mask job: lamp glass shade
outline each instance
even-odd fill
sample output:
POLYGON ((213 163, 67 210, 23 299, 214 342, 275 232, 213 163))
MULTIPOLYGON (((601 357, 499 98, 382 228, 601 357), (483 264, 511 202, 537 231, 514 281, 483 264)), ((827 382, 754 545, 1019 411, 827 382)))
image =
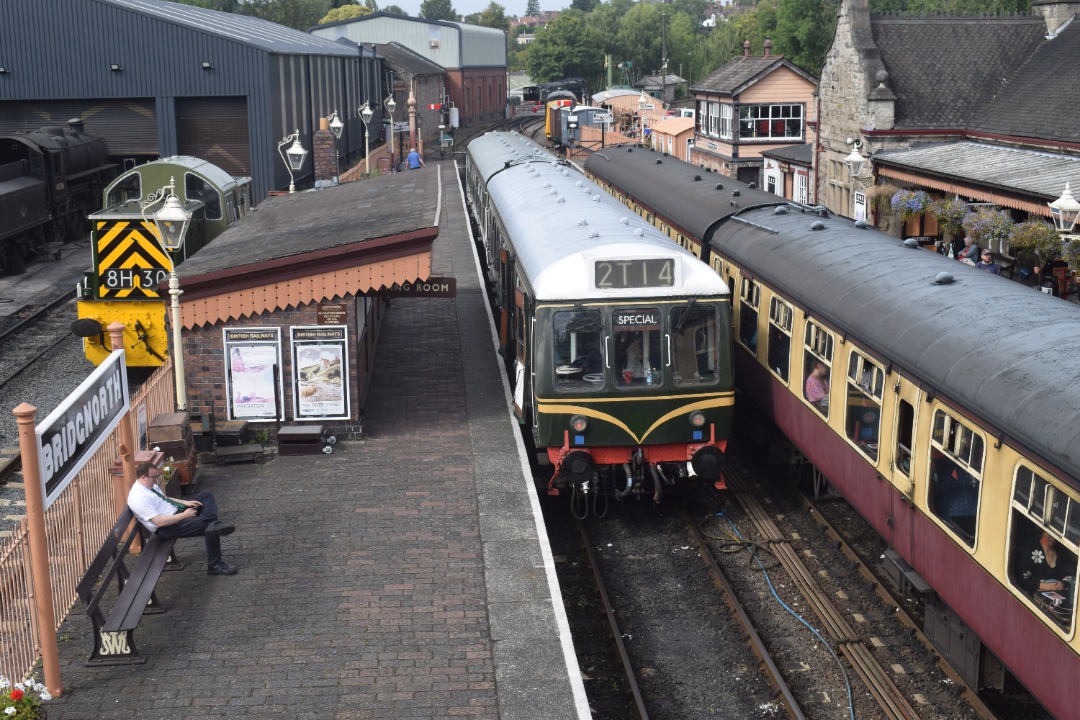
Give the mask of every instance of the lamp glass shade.
POLYGON ((362 120, 365 124, 369 123, 374 113, 370 107, 366 102, 359 110, 359 114, 362 120))
POLYGON ((853 148, 851 152, 845 157, 844 162, 851 177, 860 177, 865 166, 866 158, 859 152, 858 148, 853 148))
POLYGON ((388 96, 385 103, 386 108, 388 112, 392 115, 396 108, 396 104, 392 96, 388 96))
POLYGON ((158 231, 159 236, 168 251, 173 251, 180 249, 183 245, 192 215, 184 209, 175 195, 168 195, 161 210, 154 215, 154 224, 158 231))
POLYGON ((638 106, 639 110, 644 110, 648 103, 648 96, 643 92, 638 101, 638 106))
POLYGON ((331 116, 329 122, 329 128, 336 139, 340 139, 344 126, 342 122, 338 117, 335 111, 331 116))
POLYGON ((305 160, 308 152, 300 143, 299 138, 296 138, 291 146, 286 152, 290 168, 294 171, 298 171, 302 169, 305 160))
POLYGON ((1080 216, 1080 203, 1073 197, 1068 181, 1061 196, 1056 200, 1048 204, 1050 208, 1052 218, 1056 228, 1060 232, 1071 232, 1080 216))

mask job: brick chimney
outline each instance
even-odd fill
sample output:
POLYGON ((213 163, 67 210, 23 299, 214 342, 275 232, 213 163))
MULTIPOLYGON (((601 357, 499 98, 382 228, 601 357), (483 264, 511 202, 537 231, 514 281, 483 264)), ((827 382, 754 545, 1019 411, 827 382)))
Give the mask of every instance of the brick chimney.
POLYGON ((770 38, 765 38, 764 43, 764 57, 767 58, 771 57, 772 42, 770 38))
POLYGON ((329 187, 338 184, 338 176, 337 167, 338 157, 335 137, 329 129, 329 118, 320 118, 320 129, 313 134, 313 157, 316 188, 329 187))

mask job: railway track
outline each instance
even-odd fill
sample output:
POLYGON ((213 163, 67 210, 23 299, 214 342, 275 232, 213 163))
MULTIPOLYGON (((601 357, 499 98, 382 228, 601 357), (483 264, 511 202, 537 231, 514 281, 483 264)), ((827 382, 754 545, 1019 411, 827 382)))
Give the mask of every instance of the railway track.
POLYGON ((70 324, 75 318, 75 301, 70 290, 41 305, 28 306, 20 313, 17 322, 0 332, 0 388, 17 376, 71 335, 70 324))

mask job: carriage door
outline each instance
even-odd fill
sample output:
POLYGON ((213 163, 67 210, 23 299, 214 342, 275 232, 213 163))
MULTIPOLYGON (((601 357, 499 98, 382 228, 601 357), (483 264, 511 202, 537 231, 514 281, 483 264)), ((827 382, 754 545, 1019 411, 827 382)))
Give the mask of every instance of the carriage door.
POLYGON ((513 315, 514 375, 514 412, 520 422, 525 422, 526 413, 525 396, 530 393, 527 357, 526 334, 526 316, 524 306, 524 295, 521 290, 515 288, 513 292, 514 311, 513 315))

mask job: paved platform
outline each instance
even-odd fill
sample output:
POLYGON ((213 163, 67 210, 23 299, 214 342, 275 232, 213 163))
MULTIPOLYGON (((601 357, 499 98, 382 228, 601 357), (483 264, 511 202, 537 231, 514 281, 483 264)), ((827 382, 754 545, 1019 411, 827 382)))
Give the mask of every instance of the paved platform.
MULTIPOLYGON (((441 229, 435 250, 433 273, 458 278, 456 299, 394 299, 379 342, 364 442, 339 443, 331 456, 278 457, 266 464, 203 468, 199 488, 215 493, 224 517, 237 523, 238 532, 222 540, 226 559, 241 568, 236 577, 207 577, 201 539, 183 539, 176 544, 186 569, 165 574, 157 587, 167 613, 144 617, 135 639, 149 660, 143 665, 87 668, 83 664, 91 649, 91 627, 79 603, 59 632, 64 696, 47 704, 49 720, 240 717, 320 720, 464 718, 514 720, 570 720, 589 716, 532 480, 508 408, 509 392, 495 355, 493 337, 452 164, 441 165, 443 193, 441 229)), ((424 181, 435 181, 441 164, 429 161, 424 181)))

